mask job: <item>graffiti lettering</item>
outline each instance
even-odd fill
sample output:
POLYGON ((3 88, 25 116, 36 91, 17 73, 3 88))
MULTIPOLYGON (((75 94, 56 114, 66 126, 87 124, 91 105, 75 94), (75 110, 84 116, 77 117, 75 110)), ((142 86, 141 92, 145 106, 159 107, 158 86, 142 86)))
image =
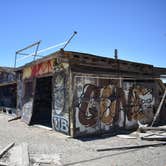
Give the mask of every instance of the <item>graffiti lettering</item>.
POLYGON ((69 127, 68 120, 61 116, 54 116, 53 119, 53 123, 56 130, 59 131, 66 133, 68 133, 69 127))
POLYGON ((83 89, 83 93, 81 95, 81 101, 79 105, 79 119, 82 124, 88 127, 88 126, 92 126, 96 124, 97 120, 98 111, 97 108, 96 103, 97 105, 95 98, 96 100, 99 95, 99 91, 96 87, 96 86, 88 84, 86 84, 83 89))
POLYGON ((50 62, 52 61, 49 61, 39 64, 36 65, 31 67, 31 72, 32 70, 31 74, 31 77, 33 77, 48 73, 50 73, 53 69, 53 63, 50 62))
POLYGON ((129 120, 133 120, 131 119, 139 120, 143 118, 144 118, 144 114, 146 110, 146 109, 151 108, 152 108, 153 103, 154 105, 153 100, 152 91, 150 89, 144 88, 140 86, 136 85, 138 86, 134 86, 129 89, 128 104, 129 108, 127 112, 128 121, 129 120))
POLYGON ((54 61, 50 60, 49 61, 34 65, 35 66, 25 68, 23 72, 23 77, 24 79, 27 78, 39 76, 44 74, 51 73, 53 70, 53 62, 54 61))
POLYGON ((116 104, 116 98, 115 89, 114 87, 110 85, 111 86, 107 86, 101 89, 100 107, 100 118, 102 122, 108 125, 110 125, 113 121, 114 116, 115 118, 116 104))
POLYGON ((152 94, 152 90, 145 88, 141 86, 133 86, 128 89, 128 92, 126 96, 124 90, 112 84, 102 87, 98 87, 95 85, 89 84, 85 84, 83 87, 82 93, 79 98, 79 96, 78 95, 77 101, 79 101, 78 105, 74 107, 78 108, 78 114, 79 122, 86 127, 95 127, 97 123, 98 122, 102 123, 106 125, 110 125, 116 120, 118 120, 120 110, 126 111, 127 113, 127 117, 129 121, 135 120, 139 120, 143 118, 144 118, 146 110, 153 107, 154 101, 152 94))
POLYGON ((117 90, 114 85, 104 86, 106 87, 101 88, 94 85, 88 84, 86 84, 83 88, 83 92, 79 100, 80 102, 78 107, 79 109, 79 117, 80 123, 88 127, 96 125, 97 121, 100 120, 105 124, 109 125, 112 124, 114 119, 117 114, 118 113, 116 113, 119 107, 118 103, 121 101, 124 96, 119 97, 118 93, 121 92, 117 90))

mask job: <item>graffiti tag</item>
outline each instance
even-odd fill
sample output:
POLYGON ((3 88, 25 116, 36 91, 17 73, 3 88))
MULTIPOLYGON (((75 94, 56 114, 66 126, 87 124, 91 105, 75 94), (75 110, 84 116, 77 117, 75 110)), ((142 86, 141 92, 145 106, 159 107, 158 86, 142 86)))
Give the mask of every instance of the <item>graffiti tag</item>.
POLYGON ((59 131, 66 133, 68 133, 69 129, 69 127, 68 120, 61 116, 57 116, 56 114, 53 118, 53 123, 56 130, 59 131))

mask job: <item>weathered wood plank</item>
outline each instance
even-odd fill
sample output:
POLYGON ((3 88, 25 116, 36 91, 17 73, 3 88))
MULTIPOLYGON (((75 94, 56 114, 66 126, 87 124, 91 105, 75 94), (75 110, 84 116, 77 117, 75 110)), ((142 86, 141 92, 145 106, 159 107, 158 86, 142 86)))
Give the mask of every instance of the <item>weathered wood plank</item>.
POLYGON ((148 127, 142 126, 138 129, 142 132, 144 132, 152 130, 153 131, 165 131, 166 133, 166 126, 164 127, 165 126, 161 127, 163 126, 157 127, 148 127))
POLYGON ((52 131, 53 129, 49 127, 41 125, 34 125, 32 126, 36 127, 48 130, 48 131, 52 131))
POLYGON ((21 144, 16 147, 12 149, 11 154, 9 160, 10 160, 10 164, 9 165, 25 166, 29 166, 29 156, 28 149, 28 145, 27 143, 23 143, 21 144))
POLYGON ((0 166, 8 166, 8 164, 4 162, 0 162, 0 166))
POLYGON ((151 127, 153 126, 157 119, 160 113, 162 107, 165 99, 166 97, 166 89, 165 89, 162 99, 159 105, 155 115, 152 122, 151 127))
POLYGON ((47 164, 52 164, 61 165, 60 158, 61 157, 57 154, 30 154, 30 157, 32 161, 36 163, 47 164))
POLYGON ((160 142, 162 143, 151 144, 137 145, 130 146, 132 145, 127 146, 115 147, 109 148, 97 149, 97 152, 105 151, 120 150, 125 150, 134 149, 141 148, 150 147, 154 147, 166 145, 166 142, 160 142))
POLYGON ((15 121, 13 120, 21 119, 21 116, 16 116, 18 117, 13 117, 9 119, 8 118, 8 122, 15 121))
POLYGON ((14 142, 10 144, 3 149, 0 153, 0 158, 10 149, 16 144, 14 142))

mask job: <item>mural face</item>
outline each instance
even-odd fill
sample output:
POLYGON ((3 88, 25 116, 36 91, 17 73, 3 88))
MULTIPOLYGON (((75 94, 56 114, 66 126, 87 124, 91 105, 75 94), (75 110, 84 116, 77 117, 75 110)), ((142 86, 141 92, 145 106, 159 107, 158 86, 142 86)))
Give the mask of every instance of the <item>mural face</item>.
POLYGON ((132 122, 139 120, 146 119, 147 115, 152 114, 153 110, 154 100, 152 90, 147 88, 142 85, 133 85, 133 83, 125 83, 128 88, 119 88, 116 80, 97 78, 90 78, 81 76, 77 76, 75 79, 75 88, 74 101, 75 116, 76 122, 75 124, 77 129, 76 134, 82 133, 93 133, 102 130, 110 130, 112 126, 117 125, 120 118, 120 113, 127 112, 127 117, 123 117, 122 121, 124 121, 124 118, 127 118, 127 121, 132 122))

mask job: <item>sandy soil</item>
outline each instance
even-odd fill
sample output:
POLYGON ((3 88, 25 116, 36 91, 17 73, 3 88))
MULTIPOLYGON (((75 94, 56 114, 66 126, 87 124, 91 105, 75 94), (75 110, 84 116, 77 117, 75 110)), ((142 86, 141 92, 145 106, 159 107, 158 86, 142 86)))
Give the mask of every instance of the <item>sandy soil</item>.
POLYGON ((153 143, 140 140, 139 138, 135 139, 127 139, 116 137, 118 136, 103 138, 97 138, 80 140, 71 138, 67 136, 57 132, 44 129, 33 126, 28 126, 20 120, 16 120, 8 123, 8 115, 0 114, 0 150, 2 149, 13 141, 17 144, 19 144, 23 142, 27 142, 29 146, 29 153, 34 154, 32 153, 39 154, 43 153, 46 154, 56 154, 60 155, 61 159, 61 163, 65 166, 134 166, 166 166, 166 146, 158 147, 152 147, 140 149, 115 151, 97 152, 96 149, 114 147, 122 145, 138 145, 140 144, 153 143))

